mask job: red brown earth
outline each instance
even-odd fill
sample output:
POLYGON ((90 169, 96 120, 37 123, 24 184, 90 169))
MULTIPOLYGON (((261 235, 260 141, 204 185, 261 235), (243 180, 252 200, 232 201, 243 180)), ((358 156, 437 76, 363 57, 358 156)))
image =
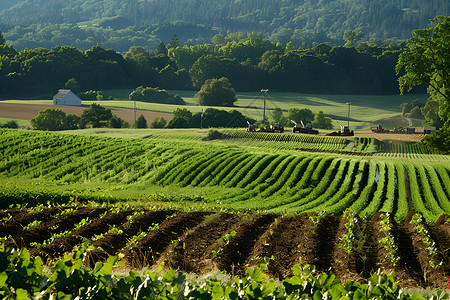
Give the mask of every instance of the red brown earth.
POLYGON ((268 274, 280 280, 292 275, 291 268, 301 260, 301 265, 314 264, 318 271, 332 272, 343 281, 350 280, 364 281, 379 269, 388 272, 394 271, 400 287, 429 287, 446 288, 449 271, 447 251, 450 247, 450 225, 440 221, 429 229, 438 249, 442 249, 440 258, 448 263, 437 270, 428 264, 431 259, 421 238, 416 232, 415 225, 408 222, 394 225, 393 233, 401 260, 395 267, 386 257, 387 252, 379 242, 383 235, 380 231, 380 220, 378 214, 370 221, 361 222, 354 233, 364 238, 359 252, 355 250, 348 255, 339 245, 346 230, 346 218, 327 215, 320 222, 318 226, 314 226, 309 214, 290 216, 247 214, 234 214, 207 212, 145 211, 129 224, 128 219, 135 211, 114 212, 101 208, 79 207, 73 214, 59 215, 65 207, 54 207, 39 212, 11 209, 0 211, 0 237, 8 237, 5 244, 11 247, 27 247, 32 255, 42 257, 44 261, 54 260, 85 241, 98 248, 90 253, 91 264, 122 252, 127 266, 132 269, 158 265, 162 262, 171 267, 182 271, 205 274, 217 269, 233 274, 244 274, 245 268, 258 266, 257 257, 275 257, 269 262, 268 274), (38 248, 31 246, 33 242, 41 243, 55 233, 73 231, 67 237, 55 240, 47 246, 38 248), (125 249, 131 238, 144 231, 148 233, 136 246, 125 249), (93 221, 75 231, 75 225, 84 219, 93 221), (22 229, 35 220, 41 221, 40 225, 28 230, 22 229), (111 226, 116 226, 122 232, 106 234, 111 226), (228 242, 223 238, 227 233, 230 237, 228 242), (94 237, 104 233, 94 242, 94 237))
MULTIPOLYGON (((0 117, 7 118, 25 120, 30 120, 35 117, 36 117, 39 112, 48 108, 53 108, 62 109, 67 114, 74 114, 81 116, 83 110, 89 106, 78 106, 56 105, 29 104, 9 103, 2 103, 0 100, 0 117)), ((149 123, 153 122, 157 117, 163 117, 168 123, 172 118, 172 114, 142 110, 137 110, 137 117, 143 115, 149 123)), ((130 124, 134 124, 134 110, 130 109, 109 107, 113 113, 130 124)))

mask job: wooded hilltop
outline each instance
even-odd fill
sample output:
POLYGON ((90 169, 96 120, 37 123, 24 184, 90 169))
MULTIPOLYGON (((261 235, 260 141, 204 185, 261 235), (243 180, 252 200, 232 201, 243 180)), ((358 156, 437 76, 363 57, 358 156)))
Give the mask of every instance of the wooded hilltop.
POLYGON ((56 0, 52 1, 36 0, 3 0, 0 4, 0 28, 4 33, 7 41, 17 49, 71 45, 86 50, 97 44, 124 53, 132 46, 142 46, 152 49, 161 41, 168 43, 174 34, 178 35, 183 44, 188 45, 208 43, 218 33, 224 35, 237 32, 249 32, 258 33, 273 42, 280 43, 284 46, 291 42, 294 47, 310 48, 325 42, 331 45, 342 45, 345 31, 350 30, 364 34, 363 41, 377 43, 387 40, 396 42, 408 39, 412 36, 412 30, 429 26, 429 20, 438 15, 448 15, 450 3, 445 0, 382 0, 378 1, 362 0, 349 1, 343 0, 255 0, 236 1, 216 0, 124 0, 56 0))

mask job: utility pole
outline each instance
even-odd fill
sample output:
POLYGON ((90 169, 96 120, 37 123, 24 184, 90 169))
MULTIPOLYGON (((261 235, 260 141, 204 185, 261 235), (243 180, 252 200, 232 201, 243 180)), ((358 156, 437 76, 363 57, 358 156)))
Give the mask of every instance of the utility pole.
POLYGON ((203 114, 203 110, 202 108, 201 117, 201 130, 202 128, 203 114))
POLYGON ((266 89, 261 89, 261 92, 264 93, 264 104, 263 117, 263 121, 264 123, 266 119, 265 115, 266 105, 266 98, 267 92, 270 90, 266 89))
POLYGON ((134 123, 136 123, 136 115, 137 111, 136 104, 136 100, 134 100, 134 123))
POLYGON ((349 127, 349 123, 350 109, 351 102, 347 102, 346 104, 348 105, 348 129, 349 127))

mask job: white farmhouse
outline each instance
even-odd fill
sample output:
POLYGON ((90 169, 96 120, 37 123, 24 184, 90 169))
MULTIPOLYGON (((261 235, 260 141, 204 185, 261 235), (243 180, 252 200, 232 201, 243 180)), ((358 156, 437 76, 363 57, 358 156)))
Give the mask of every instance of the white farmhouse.
POLYGON ((53 98, 53 105, 64 105, 81 106, 81 99, 77 96, 70 90, 62 89, 60 89, 58 93, 53 98))

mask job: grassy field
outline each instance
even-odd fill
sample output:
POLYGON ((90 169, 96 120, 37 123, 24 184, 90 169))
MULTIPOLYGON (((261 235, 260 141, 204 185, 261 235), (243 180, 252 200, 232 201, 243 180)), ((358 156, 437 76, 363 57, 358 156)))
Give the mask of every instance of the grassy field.
MULTIPOLYGON (((307 108, 311 109, 314 113, 321 109, 328 116, 342 123, 347 121, 348 107, 347 102, 351 102, 350 109, 350 125, 352 129, 360 131, 365 131, 369 130, 371 126, 382 124, 387 128, 393 128, 392 121, 398 126, 406 126, 406 120, 400 116, 401 112, 400 104, 404 102, 409 102, 418 98, 422 102, 426 101, 428 95, 400 95, 378 96, 356 95, 317 95, 282 92, 269 92, 266 101, 266 115, 270 116, 272 109, 279 108, 286 112, 290 107, 307 108)), ((248 92, 246 93, 238 93, 238 100, 235 107, 225 109, 235 109, 255 119, 262 119, 263 113, 264 98, 262 94, 257 92, 254 93, 248 92)), ((187 106, 180 106, 152 103, 137 102, 137 108, 141 110, 148 110, 158 112, 171 113, 178 107, 186 108, 193 112, 199 112, 206 108, 197 105, 194 96, 196 91, 169 91, 170 93, 180 95, 186 102, 187 106)), ((134 102, 128 100, 128 96, 131 90, 105 90, 104 95, 108 97, 112 95, 116 100, 109 101, 84 101, 83 103, 87 105, 95 102, 105 106, 133 109, 134 102)), ((5 102, 16 103, 23 103, 44 104, 51 105, 52 100, 8 100, 5 102)), ((420 122, 415 121, 415 126, 421 126, 420 122)), ((333 124, 338 128, 337 122, 333 124)), ((216 108, 223 109, 223 107, 217 107, 216 108)))

